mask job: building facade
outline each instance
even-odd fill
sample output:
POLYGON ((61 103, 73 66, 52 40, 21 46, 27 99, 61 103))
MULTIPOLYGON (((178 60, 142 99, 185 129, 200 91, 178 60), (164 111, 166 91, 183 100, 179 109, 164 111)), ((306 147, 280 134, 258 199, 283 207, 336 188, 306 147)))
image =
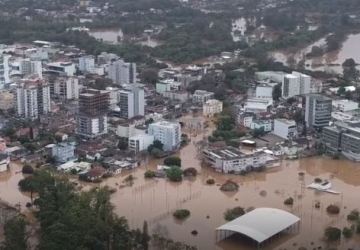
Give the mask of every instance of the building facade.
POLYGON ((121 85, 129 84, 133 84, 137 82, 136 80, 137 74, 136 64, 134 63, 127 63, 120 59, 120 60, 113 61, 109 66, 108 71, 108 78, 112 80, 114 84, 121 85))
POLYGON ((215 99, 211 99, 207 101, 206 101, 204 105, 203 106, 203 115, 209 117, 211 117, 218 113, 221 113, 223 109, 223 104, 222 102, 215 99))
POLYGON ((137 153, 144 151, 146 151, 151 144, 153 144, 154 138, 154 136, 146 134, 142 134, 140 135, 134 136, 129 138, 128 146, 130 151, 137 153))
POLYGON ((17 115, 22 118, 29 119, 33 120, 39 118, 39 115, 43 115, 48 114, 51 110, 50 87, 48 83, 42 80, 38 79, 27 79, 19 83, 17 87, 16 97, 17 111, 17 115))
POLYGON ((308 94, 310 95, 306 95, 305 112, 305 118, 306 126, 312 128, 319 129, 323 127, 328 126, 330 121, 331 121, 332 103, 331 99, 325 96, 318 94, 308 94))
POLYGON ((79 99, 79 79, 75 77, 63 77, 65 78, 60 78, 55 81, 54 84, 54 94, 58 97, 63 100, 75 100, 79 99))
POLYGON ((88 73, 93 72, 93 71, 95 67, 95 57, 91 55, 87 55, 79 58, 79 70, 84 73, 88 73))
POLYGON ((274 122, 274 129, 273 134, 274 134, 284 139, 292 139, 297 137, 297 128, 296 123, 294 120, 280 119, 275 119, 274 122))
POLYGON ((164 146, 163 149, 166 151, 170 151, 178 149, 180 147, 181 139, 181 127, 179 123, 178 122, 174 123, 166 121, 162 121, 150 124, 148 130, 148 134, 154 136, 154 140, 158 140, 162 142, 164 146))
POLYGON ((195 103, 199 104, 203 104, 207 101, 214 98, 214 94, 213 92, 209 92, 205 90, 196 90, 193 95, 192 97, 192 101, 195 103))
POLYGON ((136 86, 132 86, 127 89, 121 90, 119 92, 119 99, 120 117, 128 119, 132 118, 136 116, 144 116, 145 114, 145 102, 144 89, 140 87, 136 86))
POLYGON ((55 158, 57 162, 61 163, 65 163, 69 161, 74 160, 76 159, 75 154, 75 143, 73 142, 63 142, 53 145, 52 149, 51 150, 52 156, 55 158))

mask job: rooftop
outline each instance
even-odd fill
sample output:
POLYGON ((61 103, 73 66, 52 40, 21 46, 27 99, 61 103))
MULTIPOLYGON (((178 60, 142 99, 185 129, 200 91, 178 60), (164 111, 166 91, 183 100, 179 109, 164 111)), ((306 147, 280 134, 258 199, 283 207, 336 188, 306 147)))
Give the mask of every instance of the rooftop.
POLYGON ((234 233, 238 233, 247 236, 252 239, 259 243, 261 243, 268 239, 292 226, 300 221, 300 218, 288 212, 279 209, 269 208, 257 208, 236 219, 225 224, 217 228, 216 231, 230 231, 234 233))

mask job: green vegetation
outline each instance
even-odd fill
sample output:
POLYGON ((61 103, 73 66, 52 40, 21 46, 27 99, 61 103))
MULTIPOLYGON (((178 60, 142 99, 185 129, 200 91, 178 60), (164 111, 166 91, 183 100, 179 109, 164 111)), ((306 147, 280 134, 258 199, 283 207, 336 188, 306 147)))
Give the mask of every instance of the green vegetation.
POLYGON ((147 170, 144 174, 145 179, 146 178, 150 178, 148 179, 153 178, 157 175, 156 174, 155 172, 151 170, 147 170))
POLYGON ((334 227, 329 227, 325 229, 325 236, 328 241, 336 241, 340 240, 342 232, 341 229, 334 227))
POLYGON ((245 133, 241 131, 238 131, 236 127, 235 120, 232 116, 223 112, 217 119, 216 123, 217 127, 217 128, 209 138, 208 138, 210 142, 223 141, 224 141, 231 144, 231 140, 236 140, 245 135, 245 133))
POLYGON ((233 192, 238 191, 239 187, 239 185, 235 182, 231 180, 227 180, 220 188, 221 191, 229 192, 233 192))
POLYGON ((210 185, 214 185, 215 184, 215 180, 213 179, 207 179, 206 182, 206 184, 210 185))
POLYGON ((147 150, 151 155, 157 158, 161 158, 163 155, 164 157, 163 144, 161 141, 157 140, 155 140, 152 145, 149 146, 147 150))
POLYGON ((340 209, 339 206, 333 204, 329 205, 326 209, 326 211, 330 214, 338 214, 340 213, 340 209))
POLYGON ((353 230, 351 228, 345 227, 344 226, 342 233, 345 238, 347 238, 347 239, 352 237, 353 235, 353 230))
POLYGON ((27 164, 23 166, 22 171, 23 174, 33 174, 34 172, 34 170, 31 165, 27 165, 27 164))
POLYGON ((20 216, 15 216, 15 217, 7 221, 4 226, 4 231, 5 241, 0 245, 0 249, 3 250, 24 250, 28 249, 27 245, 26 224, 25 219, 20 216))
POLYGON ((241 207, 235 207, 231 209, 227 209, 225 213, 224 214, 224 219, 227 221, 231 221, 245 214, 245 210, 241 207))
POLYGON ((187 177, 193 177, 197 176, 198 172, 195 168, 189 167, 191 168, 188 168, 183 171, 183 175, 187 177))
POLYGON ((176 166, 181 167, 181 158, 176 156, 171 156, 173 157, 168 157, 164 159, 164 165, 169 166, 176 166))
POLYGON ((180 168, 176 166, 171 166, 173 167, 169 167, 171 168, 166 170, 166 175, 169 180, 173 182, 178 182, 182 181, 182 178, 183 172, 180 168))
POLYGON ((360 219, 360 215, 358 210, 352 210, 349 214, 348 213, 347 220, 352 221, 356 221, 360 219))
POLYGON ((186 209, 180 209, 176 210, 173 214, 174 217, 179 220, 183 220, 189 217, 190 215, 190 211, 186 209))
POLYGON ((188 245, 181 242, 176 242, 172 240, 165 237, 161 236, 157 234, 153 234, 155 235, 152 235, 152 244, 154 248, 154 249, 161 250, 167 250, 171 249, 182 250, 197 250, 197 248, 193 246, 188 245))
POLYGON ((274 101, 279 101, 280 97, 281 99, 282 93, 282 88, 281 84, 277 84, 273 89, 272 96, 274 101))
POLYGON ((292 206, 294 203, 294 199, 291 197, 290 197, 286 199, 285 198, 284 203, 285 205, 292 206))

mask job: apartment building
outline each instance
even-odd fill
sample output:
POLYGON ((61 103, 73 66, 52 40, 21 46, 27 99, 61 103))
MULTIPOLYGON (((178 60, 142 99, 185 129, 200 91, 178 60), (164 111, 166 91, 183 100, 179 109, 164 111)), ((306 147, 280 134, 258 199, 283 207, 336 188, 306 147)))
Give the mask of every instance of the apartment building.
POLYGON ((196 90, 193 95, 192 97, 192 101, 195 103, 199 104, 203 104, 207 101, 214 98, 214 94, 215 93, 204 90, 196 90))
POLYGON ((323 127, 328 126, 330 121, 331 121, 332 103, 332 99, 329 98, 325 96, 318 94, 308 94, 307 96, 306 94, 305 113, 305 118, 306 126, 312 128, 319 129, 323 127))
POLYGON ((164 146, 165 147, 163 147, 165 151, 170 151, 178 149, 180 147, 181 139, 181 127, 179 123, 177 122, 160 121, 155 123, 150 124, 148 130, 148 134, 154 136, 154 140, 158 140, 162 142, 164 146))
POLYGON ((120 117, 128 119, 130 119, 136 116, 144 116, 145 114, 145 102, 144 89, 138 86, 130 86, 127 88, 119 91, 119 99, 120 117))
POLYGON ((51 145, 51 156, 55 158, 57 162, 61 163, 65 163, 69 161, 74 160, 76 159, 75 154, 75 143, 73 142, 62 142, 60 143, 51 145))
POLYGON ((144 151, 146 151, 148 147, 152 144, 153 144, 154 138, 154 136, 152 135, 145 134, 141 134, 129 138, 128 146, 129 150, 134 152, 137 153, 144 151))
POLYGON ((294 120, 282 119, 275 119, 274 122, 274 129, 273 134, 274 134, 284 139, 292 139, 297 137, 297 126, 295 121, 294 120))
POLYGON ((63 78, 58 78, 53 84, 54 95, 63 100, 77 100, 79 97, 79 79, 76 77, 61 77, 63 78))
POLYGON ((129 63, 122 61, 124 60, 119 59, 110 63, 108 70, 108 78, 112 80, 114 84, 121 85, 130 84, 134 84, 138 81, 136 80, 137 74, 137 72, 136 63, 129 63))
POLYGON ((207 117, 211 117, 215 115, 216 114, 221 113, 223 109, 223 104, 222 102, 215 99, 211 99, 207 101, 203 104, 203 115, 207 117))

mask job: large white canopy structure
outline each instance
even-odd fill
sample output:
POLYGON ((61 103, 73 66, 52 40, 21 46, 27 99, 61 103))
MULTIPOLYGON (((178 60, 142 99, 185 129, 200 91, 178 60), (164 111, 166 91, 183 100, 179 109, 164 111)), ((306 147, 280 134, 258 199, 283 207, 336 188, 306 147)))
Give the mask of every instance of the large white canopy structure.
POLYGON ((259 244, 263 242, 277 234, 291 227, 299 222, 300 218, 288 212, 279 209, 269 208, 257 208, 236 219, 225 224, 221 226, 216 229, 217 232, 225 231, 225 237, 220 235, 220 240, 230 236, 235 233, 238 233, 246 236, 254 240, 259 244))

